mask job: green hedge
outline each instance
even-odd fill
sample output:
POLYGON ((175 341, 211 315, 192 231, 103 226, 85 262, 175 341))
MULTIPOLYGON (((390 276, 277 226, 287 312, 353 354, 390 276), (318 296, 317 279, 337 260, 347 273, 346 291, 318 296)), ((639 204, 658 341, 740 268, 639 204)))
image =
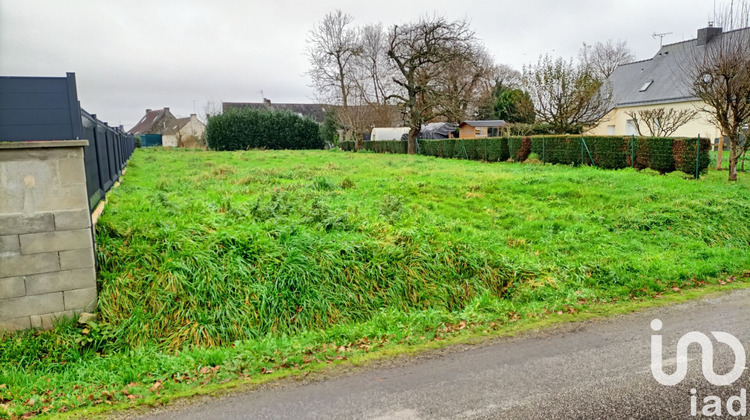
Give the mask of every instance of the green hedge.
MULTIPOLYGON (((419 154, 427 156, 487 161, 488 162, 509 161, 524 162, 533 152, 543 163, 577 165, 592 165, 606 169, 619 169, 632 166, 638 169, 650 168, 661 173, 671 172, 677 170, 694 175, 696 168, 696 146, 698 139, 643 137, 587 136, 552 135, 546 136, 522 137, 518 136, 499 138, 424 140, 419 141, 419 154)), ((377 152, 400 153, 407 153, 407 141, 371 141, 365 143, 366 149, 377 152)), ((701 138, 699 171, 704 172, 709 165, 710 140, 701 138)), ((354 150, 354 142, 341 142, 342 150, 354 150)))
MULTIPOLYGON (((406 154, 408 151, 408 141, 392 140, 394 141, 369 141, 364 143, 365 150, 371 151, 379 153, 383 153, 406 154)), ((354 148, 352 144, 352 151, 354 148)))
POLYGON ((319 134, 319 125, 313 120, 302 118, 295 114, 287 111, 275 111, 251 109, 232 109, 209 118, 206 128, 206 142, 210 149, 223 151, 232 150, 244 150, 257 148, 276 149, 322 149, 325 145, 319 134))

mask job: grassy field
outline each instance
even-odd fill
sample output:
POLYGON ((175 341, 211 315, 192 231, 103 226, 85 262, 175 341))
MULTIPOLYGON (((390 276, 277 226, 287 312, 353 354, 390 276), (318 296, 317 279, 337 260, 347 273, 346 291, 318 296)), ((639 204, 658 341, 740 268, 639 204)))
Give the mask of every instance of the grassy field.
POLYGON ((750 176, 740 174, 740 182, 728 184, 725 172, 711 171, 698 182, 676 173, 663 176, 647 171, 603 171, 596 168, 502 163, 490 164, 415 156, 312 151, 211 152, 155 149, 136 151, 122 185, 109 194, 110 202, 97 228, 100 291, 99 322, 87 325, 67 323, 50 332, 21 332, 0 340, 0 404, 0 416, 54 412, 115 403, 151 402, 207 385, 240 379, 274 376, 286 370, 310 369, 384 348, 448 340, 467 331, 484 332, 564 314, 596 313, 602 305, 623 304, 693 292, 694 288, 742 281, 750 265, 750 176))

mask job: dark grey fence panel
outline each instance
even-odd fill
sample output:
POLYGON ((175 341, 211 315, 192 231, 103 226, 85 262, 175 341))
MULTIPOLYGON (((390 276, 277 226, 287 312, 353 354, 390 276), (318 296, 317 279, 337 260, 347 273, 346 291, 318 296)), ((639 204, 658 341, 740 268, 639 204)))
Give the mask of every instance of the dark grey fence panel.
POLYGON ((110 127, 105 123, 97 119, 95 114, 90 114, 81 109, 78 100, 74 73, 67 73, 65 78, 45 77, 0 77, 0 141, 62 140, 79 139, 88 139, 89 145, 83 149, 86 172, 86 182, 90 206, 92 210, 117 180, 135 149, 134 137, 119 128, 110 127))

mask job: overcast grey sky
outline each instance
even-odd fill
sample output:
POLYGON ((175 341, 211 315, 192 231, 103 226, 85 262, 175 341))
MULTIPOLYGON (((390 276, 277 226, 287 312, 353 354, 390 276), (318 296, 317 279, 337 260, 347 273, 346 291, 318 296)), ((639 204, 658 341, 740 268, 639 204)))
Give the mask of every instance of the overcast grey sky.
MULTIPOLYGON (((706 26, 714 11, 714 0, 599 0, 451 1, 441 0, 419 1, 406 0, 348 1, 331 0, 309 1, 234 1, 212 0, 186 1, 0 0, 0 76, 64 76, 66 72, 76 72, 79 99, 83 107, 113 125, 123 124, 129 130, 142 116, 146 108, 169 107, 179 117, 195 112, 202 116, 207 102, 236 101, 260 102, 262 93, 275 102, 312 102, 313 94, 306 74, 308 64, 305 52, 307 32, 329 12, 339 8, 355 17, 354 25, 380 22, 387 26, 412 20, 426 13, 438 13, 452 20, 466 17, 497 61, 521 70, 522 65, 537 61, 540 54, 574 57, 583 43, 620 39, 626 40, 638 59, 650 58, 657 50, 660 42, 652 37, 653 32, 671 32, 664 43, 677 42, 695 37, 697 29, 706 26)), ((717 7, 728 1, 716 0, 717 7)))

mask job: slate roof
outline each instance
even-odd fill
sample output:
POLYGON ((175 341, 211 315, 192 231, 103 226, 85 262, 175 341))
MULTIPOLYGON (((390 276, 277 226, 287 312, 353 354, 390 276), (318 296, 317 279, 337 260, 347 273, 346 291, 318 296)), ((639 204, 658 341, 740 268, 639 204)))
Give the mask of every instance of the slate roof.
POLYGON ((504 127, 508 124, 503 120, 468 120, 463 122, 459 125, 463 126, 465 124, 475 127, 504 127))
POLYGON ((168 135, 174 135, 178 133, 186 124, 190 122, 191 118, 187 117, 183 118, 174 119, 167 127, 163 134, 168 135))
POLYGON ((147 110, 145 116, 132 128, 127 132, 134 135, 149 134, 162 134, 165 129, 165 123, 169 123, 174 117, 169 110, 169 108, 163 108, 165 109, 147 110))
POLYGON ((281 110, 286 110, 304 117, 310 118, 319 123, 323 123, 325 119, 326 109, 331 107, 329 105, 321 104, 309 104, 277 103, 256 103, 234 102, 222 102, 222 107, 223 113, 234 108, 268 109, 276 111, 281 110))
MULTIPOLYGON (((699 46, 698 38, 662 46, 655 56, 651 59, 625 64, 618 66, 609 78, 612 88, 614 107, 619 107, 658 103, 668 103, 688 101, 697 99, 691 93, 690 67, 691 59, 695 54, 702 54, 706 46, 699 46), (650 82, 646 90, 640 91, 650 82)), ((750 27, 722 33, 714 36, 707 45, 719 42, 722 37, 731 36, 746 36, 750 39, 750 27)))

